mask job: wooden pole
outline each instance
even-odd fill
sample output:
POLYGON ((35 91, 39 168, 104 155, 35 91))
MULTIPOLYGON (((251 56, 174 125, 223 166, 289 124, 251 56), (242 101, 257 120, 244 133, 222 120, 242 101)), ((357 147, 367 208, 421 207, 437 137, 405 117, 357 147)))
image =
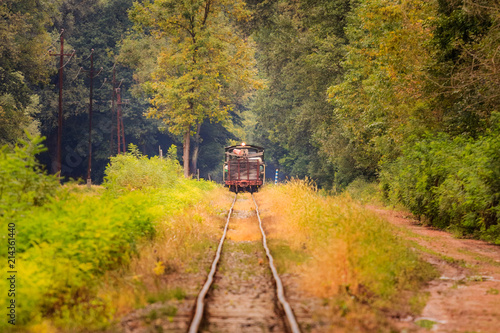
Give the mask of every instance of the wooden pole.
POLYGON ((64 57, 67 56, 74 57, 75 53, 74 49, 71 54, 64 54, 64 29, 62 29, 60 36, 60 54, 49 54, 60 57, 59 66, 59 94, 58 117, 58 127, 57 142, 56 171, 60 180, 61 175, 62 159, 62 137, 63 115, 63 77, 64 61, 64 57))

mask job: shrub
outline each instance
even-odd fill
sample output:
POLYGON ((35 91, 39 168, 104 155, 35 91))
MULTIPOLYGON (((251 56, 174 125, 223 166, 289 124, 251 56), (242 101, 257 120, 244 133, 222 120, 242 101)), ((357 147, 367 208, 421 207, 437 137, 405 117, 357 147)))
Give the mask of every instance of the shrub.
POLYGON ((493 242, 500 244, 500 230, 498 226, 500 218, 500 127, 486 135, 475 140, 458 137, 453 139, 443 133, 434 137, 430 135, 404 148, 402 156, 392 163, 382 164, 381 182, 386 198, 403 203, 413 213, 418 217, 425 217, 431 225, 441 228, 453 229, 464 234, 472 234, 493 242))
POLYGON ((182 170, 176 159, 169 153, 169 157, 162 159, 158 157, 149 158, 141 154, 133 144, 129 144, 129 152, 112 157, 110 162, 105 170, 104 185, 109 191, 116 193, 122 192, 126 190, 141 189, 150 187, 157 188, 166 188, 173 187, 180 178, 182 170))
POLYGON ((6 145, 0 148, 0 219, 9 219, 13 218, 18 214, 33 206, 41 205, 56 193, 58 186, 57 178, 45 174, 35 156, 40 153, 46 150, 41 143, 44 138, 36 137, 30 137, 27 133, 29 141, 20 140, 18 145, 13 149, 6 145))
POLYGON ((359 201, 364 204, 382 204, 381 193, 379 186, 376 182, 370 182, 361 177, 358 177, 346 187, 345 192, 349 194, 352 198, 359 201))
POLYGON ((16 223, 17 235, 16 239, 17 249, 16 257, 18 262, 20 281, 17 292, 17 298, 23 301, 18 303, 18 324, 26 324, 38 317, 56 314, 58 316, 75 306, 80 306, 92 299, 97 286, 96 281, 105 271, 125 266, 135 252, 137 242, 144 238, 152 238, 155 232, 154 224, 161 212, 150 209, 154 204, 152 197, 146 193, 136 191, 117 198, 106 195, 98 196, 82 193, 67 193, 63 198, 51 200, 42 207, 35 207, 18 218, 16 223))
MULTIPOLYGON (((93 330, 105 328, 110 323, 114 310, 109 299, 98 297, 102 277, 106 271, 125 269, 132 257, 137 255, 138 244, 152 239, 156 233, 156 225, 161 222, 168 223, 168 217, 179 213, 188 206, 200 200, 205 190, 214 188, 213 184, 183 179, 178 163, 173 159, 148 158, 139 154, 133 145, 129 153, 112 158, 107 170, 106 190, 91 191, 77 186, 59 186, 55 177, 45 175, 36 162, 35 154, 43 150, 40 138, 19 145, 13 152, 4 147, 1 151, 0 170, 0 202, 2 225, 15 219, 17 232, 16 237, 16 259, 19 276, 16 293, 17 305, 17 325, 28 325, 37 332, 35 325, 50 317, 56 326, 72 331, 84 328, 93 330)), ((1 279, 0 286, 1 290, 8 290, 7 279, 1 279)), ((0 307, 7 308, 8 299, 4 296, 0 301, 0 307)), ((3 320, 0 324, 0 331, 10 325, 3 320)), ((0 238, 0 243, 6 248, 6 238, 0 238)), ((0 255, 5 261, 6 251, 2 251, 0 255)))

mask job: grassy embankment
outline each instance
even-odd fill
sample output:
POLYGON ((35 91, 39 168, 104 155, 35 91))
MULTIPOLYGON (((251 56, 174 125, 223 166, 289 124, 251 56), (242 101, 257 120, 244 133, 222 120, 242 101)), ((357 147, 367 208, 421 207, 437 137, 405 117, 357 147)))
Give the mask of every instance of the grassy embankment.
MULTIPOLYGON (((38 139, 18 147, 14 153, 6 147, 1 149, 0 170, 0 219, 6 236, 8 223, 15 223, 15 267, 17 271, 15 293, 16 309, 16 326, 8 324, 6 319, 0 322, 0 330, 43 332, 103 329, 112 325, 125 313, 148 303, 158 301, 152 295, 182 298, 186 292, 177 288, 169 291, 162 278, 167 272, 199 269, 196 259, 203 258, 208 247, 220 232, 221 217, 214 218, 228 207, 225 198, 213 183, 184 180, 178 162, 170 158, 163 160, 141 156, 137 151, 112 158, 106 172, 106 179, 102 187, 95 186, 90 191, 85 187, 74 185, 59 186, 55 178, 44 174, 33 157, 43 149, 38 139), (188 257, 194 264, 190 267, 183 265, 188 257)), ((0 243, 2 261, 7 262, 7 237, 1 236, 0 243)), ((0 297, 0 307, 6 310, 11 298, 0 297)), ((9 287, 7 279, 0 279, 0 289, 6 291, 9 287)))
POLYGON ((390 331, 390 326, 386 320, 387 315, 405 316, 418 313, 424 304, 426 296, 418 292, 425 282, 435 277, 436 273, 430 265, 420 260, 417 254, 394 232, 393 227, 367 210, 347 196, 326 197, 319 194, 310 183, 299 181, 293 181, 281 186, 267 187, 258 194, 258 201, 263 212, 264 223, 269 233, 271 248, 278 261, 279 269, 283 272, 291 272, 299 275, 300 287, 311 295, 322 298, 329 308, 331 321, 337 330, 355 331, 354 327, 363 331, 390 331))

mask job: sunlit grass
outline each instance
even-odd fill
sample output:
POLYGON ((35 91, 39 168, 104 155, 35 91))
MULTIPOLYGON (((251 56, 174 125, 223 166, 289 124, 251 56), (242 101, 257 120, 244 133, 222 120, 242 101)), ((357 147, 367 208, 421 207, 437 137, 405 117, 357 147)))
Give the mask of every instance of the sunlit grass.
POLYGON ((210 247, 214 246, 221 234, 226 212, 232 199, 225 189, 217 188, 205 194, 200 202, 176 215, 167 217, 156 225, 156 236, 154 240, 141 243, 138 249, 139 256, 133 258, 129 266, 120 273, 109 272, 104 280, 109 282, 103 284, 100 291, 101 297, 109 298, 115 311, 115 318, 119 318, 138 307, 142 307, 149 303, 165 301, 171 299, 183 299, 187 293, 183 288, 162 278, 170 274, 182 274, 203 271, 202 262, 208 251, 213 252, 210 247))
POLYGON ((260 241, 262 237, 260 230, 256 221, 256 217, 252 218, 239 218, 237 224, 232 225, 227 234, 227 238, 236 242, 249 241, 260 241))
POLYGON ((268 232, 273 253, 281 254, 284 245, 289 247, 288 254, 296 253, 300 260, 281 258, 277 263, 300 276, 301 287, 311 295, 328 298, 347 294, 362 302, 370 304, 376 308, 389 307, 396 301, 399 305, 398 294, 403 291, 416 291, 426 281, 435 276, 434 268, 419 259, 417 254, 399 237, 392 226, 346 195, 331 197, 319 195, 311 182, 294 180, 284 185, 265 188, 257 196, 262 213, 264 225, 268 232))
MULTIPOLYGON (((20 279, 16 289, 16 297, 23 300, 16 306, 17 316, 16 328, 37 332, 71 332, 109 329, 123 314, 152 302, 170 298, 176 299, 188 293, 181 284, 167 282, 167 274, 203 271, 204 255, 218 236, 230 201, 227 192, 210 182, 184 179, 177 161, 169 159, 149 158, 133 151, 113 158, 106 171, 106 182, 101 186, 86 187, 72 183, 60 186, 55 179, 17 163, 10 170, 36 181, 37 189, 18 197, 14 194, 21 193, 17 187, 9 184, 8 200, 23 199, 17 206, 7 204, 9 217, 16 227, 16 259, 20 276, 29 277, 20 279)), ((0 299, 0 305, 7 307, 8 298, 0 299)), ((0 331, 10 325, 5 321, 0 323, 0 331)), ((4 279, 0 284, 6 290, 8 281, 4 279)), ((16 157, 12 161, 23 161, 16 157)))

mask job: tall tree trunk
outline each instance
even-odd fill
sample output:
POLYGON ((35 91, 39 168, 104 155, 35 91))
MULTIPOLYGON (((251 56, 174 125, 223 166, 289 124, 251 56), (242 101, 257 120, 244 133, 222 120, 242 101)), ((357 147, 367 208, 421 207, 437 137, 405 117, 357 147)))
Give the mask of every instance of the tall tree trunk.
POLYGON ((191 163, 191 171, 196 174, 197 166, 197 162, 199 150, 200 142, 200 136, 201 122, 200 122, 198 123, 197 124, 197 129, 196 133, 194 137, 194 143, 192 156, 191 163))
POLYGON ((189 178, 190 174, 189 166, 189 162, 190 142, 190 129, 188 128, 184 135, 183 152, 183 156, 184 176, 185 178, 189 178))

